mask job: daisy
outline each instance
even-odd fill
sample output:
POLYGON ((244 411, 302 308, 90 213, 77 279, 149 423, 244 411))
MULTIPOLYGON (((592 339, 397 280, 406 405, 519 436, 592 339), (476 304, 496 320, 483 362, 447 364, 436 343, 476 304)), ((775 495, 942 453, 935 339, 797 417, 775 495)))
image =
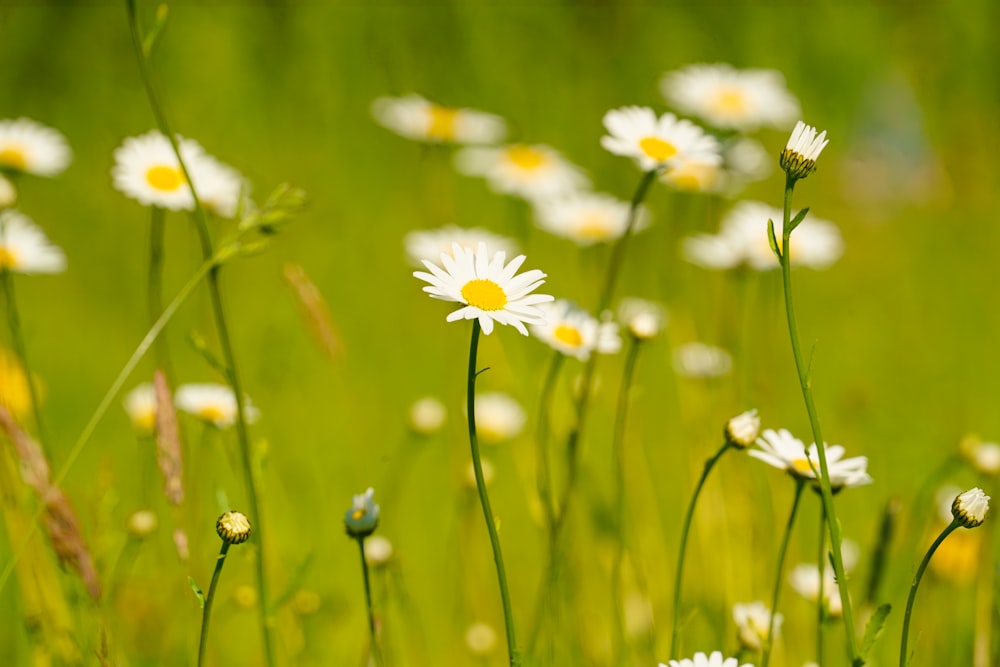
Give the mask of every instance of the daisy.
POLYGON ((3 209, 12 207, 16 204, 17 198, 17 193, 16 189, 11 181, 0 174, 0 209, 3 209))
POLYGON ((66 269, 66 259, 62 250, 50 242, 40 228, 27 216, 17 210, 10 209, 0 211, 0 269, 23 274, 50 273, 60 273, 66 269))
POLYGON ((677 71, 668 73, 660 80, 661 91, 668 103, 683 113, 699 117, 715 127, 746 132, 765 126, 780 128, 789 126, 801 112, 796 98, 788 91, 781 73, 774 70, 756 69, 738 70, 726 64, 694 64, 677 71))
POLYGON ((699 155, 688 158, 680 158, 672 162, 659 177, 661 182, 677 190, 687 192, 717 192, 725 177, 722 160, 711 156, 699 155))
POLYGON ((617 322, 601 322, 568 300, 560 299, 540 306, 545 321, 543 325, 532 325, 531 330, 535 336, 562 354, 586 361, 592 352, 603 354, 617 353, 621 347, 617 322))
POLYGON ((779 159, 779 164, 789 177, 793 179, 800 179, 806 177, 816 170, 816 159, 828 143, 825 131, 818 133, 815 128, 798 121, 779 159))
POLYGON ((428 396, 420 399, 413 403, 409 411, 409 426, 413 432, 422 435, 431 435, 439 431, 443 426, 447 417, 447 411, 445 406, 439 399, 428 396))
POLYGON ((660 667, 754 667, 749 664, 739 665, 739 661, 736 657, 723 658, 723 654, 717 650, 708 655, 702 652, 696 653, 691 659, 687 658, 680 660, 670 660, 669 663, 660 663, 660 667))
POLYGON ((146 435, 152 434, 155 430, 156 426, 157 406, 155 390, 151 383, 144 383, 136 387, 125 396, 123 403, 124 408, 135 430, 139 433, 146 435))
POLYGON ((985 495, 982 489, 977 487, 960 494, 954 500, 952 507, 952 513, 956 521, 966 528, 973 528, 983 524, 989 509, 990 496, 985 495))
MULTIPOLYGON (((154 130, 140 136, 127 138, 114 152, 115 163, 112 168, 113 186, 127 196, 145 205, 150 205, 172 210, 194 210, 194 201, 190 189, 170 142, 159 132, 154 130)), ((185 163, 194 179, 196 174, 211 169, 200 164, 206 157, 204 151, 196 141, 178 137, 179 147, 185 163)))
MULTIPOLYGON (((205 384, 186 384, 177 388, 174 399, 176 407, 181 410, 189 413, 201 420, 222 429, 232 426, 237 418, 237 405, 235 396, 228 386, 217 384, 207 383, 205 384)), ((244 413, 247 423, 254 423, 259 418, 259 412, 250 402, 248 398, 244 400, 244 413)))
MULTIPOLYGON (((740 644, 751 651, 760 651, 767 642, 771 620, 771 613, 767 606, 761 600, 750 603, 738 603, 733 605, 733 615, 739 634, 740 644)), ((783 617, 780 613, 775 615, 773 627, 774 636, 778 637, 780 633, 780 628, 783 621, 783 617)))
POLYGON ((1000 444, 989 442, 979 442, 978 440, 962 447, 962 452, 975 469, 981 473, 993 476, 1000 474, 1000 444))
POLYGON ((692 342, 679 346, 673 353, 673 369, 681 376, 692 378, 701 378, 718 377, 729 373, 732 367, 732 359, 729 353, 721 348, 698 342, 692 342))
POLYGON ((496 252, 490 260, 485 243, 479 243, 475 251, 463 248, 456 243, 452 247, 452 255, 442 253, 439 257, 444 269, 425 259, 422 264, 431 272, 414 272, 414 276, 431 284, 422 288, 433 298, 460 303, 463 307, 449 314, 446 319, 450 322, 462 319, 478 319, 484 333, 488 335, 493 331, 494 323, 514 326, 522 335, 528 335, 525 324, 544 324, 544 317, 536 305, 554 300, 551 295, 529 294, 542 284, 546 274, 536 269, 514 276, 526 258, 521 254, 505 265, 506 254, 502 251, 496 252))
POLYGON ((494 652, 497 644, 497 636, 495 630, 488 624, 481 622, 477 622, 470 626, 465 635, 465 642, 467 647, 472 654, 479 656, 488 656, 494 652))
POLYGON ((498 444, 511 440, 521 433, 527 421, 526 413, 520 404, 513 397, 501 392, 487 392, 478 395, 475 400, 476 426, 480 440, 488 444, 498 444))
POLYGON ((433 230, 418 230, 407 233, 403 241, 409 261, 419 267, 424 260, 436 261, 443 253, 451 254, 453 244, 457 244, 466 250, 475 250, 479 243, 484 243, 495 252, 502 251, 509 255, 516 255, 519 249, 515 240, 478 228, 463 228, 452 224, 433 230))
POLYGON ((348 535, 357 538, 364 538, 373 533, 377 526, 381 507, 373 502, 374 489, 370 487, 362 494, 354 495, 351 508, 345 512, 345 528, 348 535))
POLYGON ((807 601, 814 602, 818 600, 821 582, 823 590, 823 604, 827 615, 832 618, 839 618, 842 613, 842 601, 833 569, 827 565, 822 575, 815 564, 799 564, 793 568, 789 574, 788 581, 792 588, 807 601))
POLYGON ((506 134, 506 123, 500 116, 469 109, 444 107, 431 102, 418 95, 414 94, 402 97, 385 97, 376 99, 372 105, 371 112, 377 122, 393 132, 408 139, 437 143, 486 144, 502 141, 506 134))
POLYGON ((28 379, 16 357, 0 347, 0 406, 9 411, 14 418, 22 418, 28 414, 31 409, 31 397, 28 379))
POLYGON ((43 176, 56 176, 66 168, 72 159, 72 152, 62 134, 53 129, 26 118, 20 118, 16 120, 0 120, 0 169, 43 176))
POLYGON ((385 537, 375 535, 365 540, 363 547, 365 560, 371 567, 383 567, 391 562, 394 552, 392 543, 385 537))
POLYGON ((222 218, 231 219, 235 217, 242 201, 244 208, 250 203, 247 196, 249 188, 247 180, 238 170, 206 154, 192 160, 189 165, 199 201, 206 210, 222 218))
POLYGON ((601 145, 611 153, 634 158, 643 171, 658 169, 682 160, 721 161, 719 145, 716 139, 691 122, 667 113, 658 118, 651 108, 631 106, 609 111, 604 116, 603 123, 609 134, 601 138, 601 145))
POLYGON ((639 340, 649 340, 656 337, 663 329, 667 321, 667 312, 662 306, 656 303, 636 298, 626 298, 621 301, 619 308, 619 319, 630 335, 639 340))
MULTIPOLYGON (((812 444, 807 451, 803 443, 785 429, 777 431, 768 428, 756 442, 760 449, 750 450, 750 455, 772 466, 786 471, 794 477, 807 480, 813 480, 813 485, 817 484, 817 477, 813 470, 819 471, 819 457, 816 445, 812 444)), ((873 480, 867 472, 867 458, 863 456, 842 459, 846 449, 839 445, 826 445, 825 450, 831 485, 835 491, 843 488, 870 484, 873 480)))
MULTIPOLYGON (((535 208, 535 219, 539 227, 555 235, 566 238, 582 246, 586 246, 611 241, 619 238, 625 233, 631 206, 629 202, 623 201, 605 194, 584 192, 575 192, 537 201, 535 208)), ((648 213, 645 208, 640 207, 637 211, 635 220, 632 227, 633 232, 640 231, 648 226, 648 213)))
POLYGON ((513 144, 501 147, 472 147, 463 149, 455 155, 455 167, 464 175, 484 177, 495 192, 523 197, 530 200, 566 194, 590 186, 589 180, 579 168, 569 162, 553 149, 544 145, 513 144))

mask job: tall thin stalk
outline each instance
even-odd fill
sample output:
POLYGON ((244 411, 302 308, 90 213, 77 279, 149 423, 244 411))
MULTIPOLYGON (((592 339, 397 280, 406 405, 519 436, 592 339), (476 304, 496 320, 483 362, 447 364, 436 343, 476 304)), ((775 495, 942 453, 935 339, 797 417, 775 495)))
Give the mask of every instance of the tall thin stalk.
POLYGON ((228 541, 223 541, 218 555, 208 591, 204 601, 202 619, 202 623, 199 640, 198 658, 197 663, 198 667, 203 667, 209 632, 209 627, 212 608, 218 583, 230 545, 228 541))
POLYGON ((380 666, 384 664, 378 642, 377 637, 374 610, 372 601, 369 568, 364 549, 364 537, 362 536, 357 538, 359 549, 365 592, 368 621, 370 640, 371 652, 374 657, 376 664, 380 666))
POLYGON ((825 509, 820 503, 819 540, 817 559, 817 567, 819 574, 819 583, 817 599, 817 666, 821 667, 824 663, 824 643, 826 610, 825 609, 825 576, 827 559, 826 542, 826 523, 827 519, 825 509))
POLYGON ((920 582, 925 571, 932 557, 940 545, 948 536, 962 524, 957 519, 952 521, 937 537, 925 555, 916 572, 911 584, 904 616, 899 659, 899 667, 906 667, 908 659, 907 651, 909 630, 913 607, 920 582))
POLYGON ((27 350, 16 300, 13 275, 6 267, 0 266, 0 280, 6 304, 6 312, 13 348, 28 388, 30 402, 37 432, 37 439, 45 449, 46 435, 42 417, 38 389, 29 361, 27 350))
POLYGON ((778 612, 778 608, 783 581, 784 565, 791 534, 794 526, 801 497, 805 484, 804 480, 796 478, 796 485, 792 507, 790 511, 778 557, 775 585, 773 590, 770 615, 766 640, 764 646, 761 663, 762 667, 768 667, 774 643, 774 620, 778 612))

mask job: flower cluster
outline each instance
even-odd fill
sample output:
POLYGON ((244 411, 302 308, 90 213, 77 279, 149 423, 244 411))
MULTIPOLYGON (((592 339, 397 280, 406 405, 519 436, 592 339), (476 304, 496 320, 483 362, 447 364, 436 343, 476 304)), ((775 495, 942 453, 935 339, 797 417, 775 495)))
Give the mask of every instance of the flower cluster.
MULTIPOLYGON (((178 387, 174 396, 174 403, 177 408, 194 416, 201 421, 220 429, 225 429, 234 425, 237 418, 237 402, 234 392, 226 385, 204 383, 202 384, 186 384, 178 387)), ((154 387, 149 383, 143 383, 136 387, 126 395, 123 404, 126 412, 135 430, 141 434, 150 434, 155 430, 157 405, 154 387)), ((259 417, 259 410, 251 404, 249 398, 244 398, 244 416, 248 423, 254 423, 259 417)))

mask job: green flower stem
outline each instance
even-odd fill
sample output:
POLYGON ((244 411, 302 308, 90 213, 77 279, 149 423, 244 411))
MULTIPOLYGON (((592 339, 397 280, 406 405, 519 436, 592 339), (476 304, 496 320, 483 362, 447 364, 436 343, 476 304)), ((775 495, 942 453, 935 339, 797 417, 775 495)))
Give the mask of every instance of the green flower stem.
POLYGON ((705 462, 703 470, 686 511, 681 533, 680 544, 674 583, 673 615, 670 650, 669 655, 670 659, 676 659, 677 655, 679 632, 680 627, 683 574, 687 543, 697 501, 705 483, 711 471, 720 458, 732 447, 728 439, 717 452, 705 462))
MULTIPOLYGON (((258 607, 260 628, 266 663, 269 667, 275 666, 266 569, 264 520, 260 511, 252 458, 252 453, 246 419, 245 397, 233 349, 219 284, 219 264, 213 262, 207 275, 214 319, 229 383, 234 393, 237 409, 236 430, 241 452, 242 470, 250 514, 256 521, 255 537, 259 547, 255 571, 260 603, 258 607)), ((194 218, 204 260, 208 262, 215 255, 208 226, 206 213, 198 197, 189 171, 180 152, 176 136, 171 130, 151 77, 142 43, 136 10, 136 0, 126 0, 131 34, 141 76, 153 113, 160 131, 170 142, 186 181, 190 187, 195 209, 194 218)))
POLYGON ((552 398, 565 357, 562 353, 555 351, 549 366, 542 389, 539 404, 539 412, 536 438, 537 442, 537 488, 539 500, 543 507, 547 526, 551 527, 555 520, 555 509, 553 503, 550 455, 548 445, 552 398))
POLYGON ((853 615, 846 574, 841 551, 842 541, 841 527, 835 509, 825 445, 812 393, 809 370, 803 361, 794 309, 790 267, 791 203, 796 179, 786 175, 780 260, 782 273, 785 305, 791 346, 803 396, 819 458, 820 478, 820 487, 830 538, 834 570, 842 602, 845 633, 852 665, 857 666, 864 664, 859 654, 853 620, 853 615))
POLYGON ((470 347, 467 388, 467 406, 470 446, 478 493, 492 548, 503 608, 508 649, 509 663, 512 667, 520 665, 520 656, 517 649, 512 609, 500 542, 486 487, 480 455, 475 417, 475 385, 478 374, 476 369, 478 348, 481 326, 477 318, 473 323, 470 347))
POLYGON ((626 511, 624 438, 629 404, 629 394, 642 341, 632 336, 626 358, 619 393, 612 445, 613 463, 615 472, 614 503, 615 510, 616 548, 612 565, 611 584, 615 626, 614 664, 619 665, 625 664, 624 657, 626 646, 624 615, 622 604, 622 568, 625 551, 625 519, 626 511))
POLYGON ((778 555, 777 569, 772 598, 768 630, 761 661, 761 667, 768 667, 773 647, 774 620, 777 613, 783 581, 783 575, 785 560, 801 497, 805 484, 804 480, 796 478, 796 485, 793 502, 778 555))
POLYGON ((825 575, 827 558, 826 543, 826 515, 825 508, 821 503, 820 508, 819 535, 819 543, 817 559, 817 566, 819 574, 819 583, 817 601, 817 666, 822 667, 824 660, 825 608, 825 575))
MULTIPOLYGON (((69 451, 59 471, 53 476, 52 486, 60 485, 92 436, 97 426, 122 388, 125 382, 148 351, 178 309, 207 275, 217 260, 204 263, 182 288, 140 342, 106 393, 69 451)), ((17 563, 25 552, 38 526, 38 522, 45 510, 45 506, 40 506, 35 512, 27 533, 0 575, 0 592, 2 592, 17 563)))
POLYGON ((377 638, 374 611, 372 600, 371 591, 369 569, 364 550, 364 537, 357 537, 358 544, 363 575, 370 637, 371 652, 374 657, 376 665, 382 666, 383 662, 377 638))
POLYGON ((223 539, 208 591, 204 601, 202 622, 199 643, 197 667, 202 667, 204 663, 204 657, 206 649, 212 604, 214 600, 216 589, 230 544, 223 539))
POLYGON ((956 529, 961 525, 957 520, 953 520, 938 536, 928 550, 917 570, 912 582, 904 615, 899 662, 900 667, 906 667, 908 659, 907 652, 908 637, 912 611, 920 581, 932 557, 942 542, 956 529))
POLYGON ((6 303, 7 319, 11 335, 13 349, 20 365, 28 388, 32 411, 36 425, 38 441, 44 446, 46 440, 37 385, 29 363, 28 356, 15 295, 13 276, 11 272, 5 268, 0 267, 0 280, 6 303))

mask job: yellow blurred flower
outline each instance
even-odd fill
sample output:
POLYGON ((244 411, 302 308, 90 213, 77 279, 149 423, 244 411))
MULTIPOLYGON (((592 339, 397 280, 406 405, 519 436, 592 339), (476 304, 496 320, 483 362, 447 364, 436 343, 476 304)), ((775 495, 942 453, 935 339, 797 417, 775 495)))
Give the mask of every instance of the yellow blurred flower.
POLYGON ((26 416, 31 410, 30 392, 26 376, 19 363, 11 354, 0 347, 0 406, 4 407, 16 418, 20 419, 26 416))

